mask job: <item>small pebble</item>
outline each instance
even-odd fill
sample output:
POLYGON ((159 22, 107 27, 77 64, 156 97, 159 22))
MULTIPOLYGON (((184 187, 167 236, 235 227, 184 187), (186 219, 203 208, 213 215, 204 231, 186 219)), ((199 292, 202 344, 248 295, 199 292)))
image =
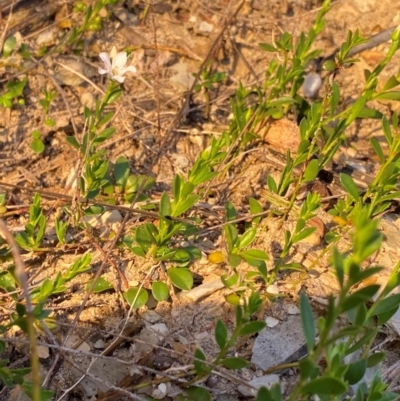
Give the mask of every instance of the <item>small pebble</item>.
POLYGON ((271 316, 267 316, 265 319, 265 321, 267 325, 267 326, 271 328, 276 326, 279 322, 279 320, 271 316))
POLYGON ((293 315, 298 315, 300 313, 299 308, 295 305, 289 305, 287 308, 287 310, 288 314, 293 315))
POLYGON ((98 339, 94 345, 94 348, 97 349, 104 349, 105 345, 105 342, 101 339, 99 339, 99 341, 98 339))
POLYGON ((305 76, 305 78, 304 82, 302 86, 305 97, 312 98, 316 97, 320 88, 322 84, 322 80, 319 74, 309 74, 305 76))

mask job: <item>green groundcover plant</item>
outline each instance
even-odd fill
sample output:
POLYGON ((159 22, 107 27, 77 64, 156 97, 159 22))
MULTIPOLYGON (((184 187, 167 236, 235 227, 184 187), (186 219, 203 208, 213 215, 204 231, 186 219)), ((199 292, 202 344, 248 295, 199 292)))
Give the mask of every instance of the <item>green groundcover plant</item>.
MULTIPOLYGON (((107 106, 120 102, 123 92, 121 85, 128 74, 135 74, 136 68, 127 65, 128 53, 113 48, 110 53, 100 53, 99 73, 107 77, 107 91, 92 109, 84 108, 85 129, 81 137, 70 136, 66 139, 80 161, 76 179, 79 200, 47 214, 40 193, 33 195, 25 228, 17 234, 0 236, 0 290, 12 300, 13 308, 0 326, 3 336, 16 325, 27 335, 30 345, 31 366, 18 369, 12 368, 7 360, 0 360, 0 379, 8 388, 19 384, 34 401, 52 400, 53 390, 42 387, 36 348, 36 336, 43 327, 51 331, 58 324, 46 307, 54 295, 63 293, 78 275, 91 271, 92 253, 88 252, 77 258, 67 269, 31 288, 26 285, 27 278, 20 263, 20 252, 52 252, 44 233, 53 227, 57 238, 56 250, 67 252, 75 246, 69 231, 96 234, 87 217, 99 216, 112 207, 127 213, 130 205, 141 204, 135 211, 149 218, 123 233, 114 245, 163 271, 165 279, 152 280, 150 290, 138 286, 124 289, 124 298, 129 308, 139 308, 146 304, 151 293, 157 302, 168 301, 171 289, 190 290, 194 284, 191 266, 202 255, 195 242, 202 236, 201 219, 189 213, 208 192, 212 182, 228 172, 234 159, 257 139, 257 126, 262 119, 276 120, 294 114, 299 121, 300 143, 296 152, 287 152, 285 166, 278 179, 268 176, 266 181, 267 197, 276 207, 265 213, 258 199, 248 198, 250 215, 241 217, 231 201, 225 203, 225 222, 222 229, 227 255, 217 252, 209 256, 211 261, 226 261, 231 271, 220 278, 230 293, 226 300, 235 310, 235 326, 232 332, 220 319, 215 323, 215 339, 220 351, 215 355, 207 355, 199 348, 193 354, 194 366, 178 400, 212 400, 212 394, 200 384, 210 374, 221 367, 235 371, 250 366, 249 361, 232 353, 240 337, 254 335, 265 327, 265 323, 255 319, 268 297, 260 290, 259 281, 265 286, 273 284, 283 270, 304 268, 287 260, 297 243, 310 236, 316 229, 309 224, 321 208, 321 200, 318 194, 310 194, 298 205, 297 198, 301 186, 314 180, 330 162, 344 141, 347 129, 357 118, 380 119, 388 151, 383 151, 381 143, 373 137, 370 142, 380 164, 372 183, 362 193, 349 174, 340 174, 340 181, 345 193, 328 212, 338 223, 325 236, 327 245, 319 257, 330 255, 330 265, 338 284, 338 293, 329 295, 325 315, 316 321, 307 294, 299 293, 299 304, 307 355, 290 366, 298 370, 297 384, 285 398, 291 401, 307 400, 314 394, 321 400, 338 400, 342 399, 384 401, 399 399, 399 395, 387 391, 388 386, 377 372, 369 382, 362 381, 367 369, 378 365, 386 358, 383 352, 370 352, 380 328, 396 313, 400 303, 400 295, 391 292, 400 285, 399 264, 394 267, 386 286, 360 284, 383 269, 378 266, 365 266, 365 261, 381 248, 383 237, 378 228, 378 219, 399 196, 398 183, 400 172, 400 134, 397 114, 388 119, 370 105, 373 100, 398 99, 400 76, 391 76, 378 91, 378 77, 400 47, 400 28, 394 30, 386 57, 371 71, 365 71, 365 86, 355 102, 345 106, 340 103, 340 88, 334 79, 344 66, 358 61, 349 55, 354 47, 365 41, 357 31, 349 33, 332 61, 325 62, 326 85, 323 98, 311 101, 300 95, 308 64, 321 53, 314 46, 315 39, 325 27, 325 14, 329 11, 330 1, 324 1, 312 27, 296 39, 286 31, 272 43, 260 43, 260 48, 274 56, 266 69, 263 83, 249 88, 239 85, 231 102, 233 118, 229 126, 220 136, 211 138, 209 144, 197 157, 187 175, 174 175, 170 190, 162 193, 159 202, 153 202, 149 194, 156 183, 151 176, 132 174, 128 160, 122 155, 113 164, 107 152, 101 145, 115 134, 116 130, 110 123, 114 116, 107 106), (256 237, 271 219, 280 219, 283 225, 290 214, 297 219, 293 229, 284 231, 284 242, 279 256, 274 258, 256 246, 256 237), (347 251, 339 251, 338 243, 343 236, 349 238, 347 251), (347 324, 337 330, 337 320, 347 317, 347 324), (257 96, 257 106, 249 105, 248 96, 257 96), (345 358, 357 352, 359 357, 351 363, 345 358), (247 273, 243 275, 238 267, 247 265, 247 273), (349 386, 361 383, 352 393, 349 386), (245 229, 238 229, 243 220, 245 229)), ((88 6, 85 2, 76 2, 74 12, 83 14, 83 23, 62 40, 56 50, 60 52, 68 46, 81 53, 83 33, 102 29, 101 11, 117 2, 102 0, 88 6)), ((0 108, 22 107, 26 80, 9 80, 0 96, 0 108)), ((203 93, 207 99, 214 86, 223 85, 225 74, 213 70, 213 63, 206 63, 193 90, 203 93)), ((13 37, 6 39, 3 49, 3 58, 18 52, 26 58, 43 56, 47 50, 41 49, 41 54, 33 54, 25 44, 16 49, 13 37)), ((86 284, 86 294, 115 290, 114 286, 99 274, 86 284)), ((269 388, 260 388, 255 396, 257 401, 279 401, 284 399, 279 384, 269 388)), ((45 91, 40 102, 48 127, 55 123, 47 115, 57 93, 45 91)), ((32 146, 33 152, 40 153, 45 149, 39 131, 34 131, 32 146)), ((0 213, 6 213, 6 196, 0 193, 0 213)), ((0 340, 0 353, 6 349, 6 341, 0 340)))

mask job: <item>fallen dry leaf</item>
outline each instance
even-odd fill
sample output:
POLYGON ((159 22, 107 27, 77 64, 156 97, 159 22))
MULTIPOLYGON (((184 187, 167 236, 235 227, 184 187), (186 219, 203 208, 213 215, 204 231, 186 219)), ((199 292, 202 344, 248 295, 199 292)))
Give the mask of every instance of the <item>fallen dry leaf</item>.
POLYGON ((264 125, 260 124, 258 132, 262 139, 271 145, 274 150, 280 153, 286 153, 289 149, 292 153, 296 153, 300 143, 300 136, 299 127, 293 122, 287 119, 282 119, 273 121, 268 125, 264 125))

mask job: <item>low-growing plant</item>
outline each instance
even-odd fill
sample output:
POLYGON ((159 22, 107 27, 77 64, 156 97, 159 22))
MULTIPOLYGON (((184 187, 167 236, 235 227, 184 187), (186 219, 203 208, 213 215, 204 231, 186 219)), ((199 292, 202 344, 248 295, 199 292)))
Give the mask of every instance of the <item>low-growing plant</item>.
MULTIPOLYGON (((381 326, 393 316, 400 304, 400 295, 390 293, 400 284, 399 261, 385 287, 365 283, 382 269, 378 266, 363 267, 368 258, 381 248, 382 237, 377 228, 377 218, 386 211, 400 194, 397 183, 400 175, 400 133, 396 113, 390 120, 369 106, 370 101, 380 99, 399 99, 399 94, 393 89, 400 84, 400 76, 390 77, 381 90, 377 90, 378 77, 400 46, 400 27, 394 31, 387 56, 371 71, 367 71, 365 87, 353 104, 343 106, 340 102, 340 88, 334 79, 348 63, 358 62, 351 54, 352 49, 365 41, 357 32, 349 32, 334 59, 326 61, 323 66, 328 75, 325 94, 320 100, 310 100, 300 95, 307 65, 321 53, 313 47, 316 37, 323 29, 330 2, 325 0, 311 29, 297 39, 285 31, 272 44, 260 43, 261 49, 280 56, 268 63, 263 84, 247 88, 240 83, 231 102, 232 118, 228 128, 218 137, 212 137, 207 147, 201 151, 186 175, 176 173, 169 189, 156 201, 149 195, 156 183, 150 175, 132 173, 129 161, 124 155, 112 162, 103 145, 117 131, 111 124, 115 112, 108 109, 124 95, 121 85, 127 72, 134 73, 136 69, 127 65, 127 52, 99 53, 105 67, 98 71, 109 78, 106 94, 92 109, 84 108, 85 125, 81 135, 66 137, 79 161, 75 175, 77 190, 72 202, 47 214, 39 193, 35 194, 24 229, 13 236, 22 251, 47 252, 51 246, 61 252, 82 244, 68 235, 73 228, 75 236, 84 235, 101 240, 87 217, 97 216, 114 207, 127 212, 143 213, 149 219, 122 233, 117 245, 144 262, 150 262, 159 274, 149 276, 145 284, 124 288, 123 296, 130 308, 140 308, 148 302, 150 290, 156 302, 167 301, 173 291, 189 290, 195 285, 191 265, 203 255, 196 243, 201 233, 202 220, 196 212, 196 206, 202 198, 207 199, 213 181, 223 181, 239 154, 256 139, 262 122, 295 116, 299 124, 299 145, 296 152, 286 151, 285 166, 278 179, 267 176, 265 196, 272 206, 266 214, 258 199, 249 198, 249 215, 242 217, 231 200, 225 203, 225 219, 221 232, 226 248, 209 254, 209 261, 217 263, 226 262, 229 272, 221 277, 223 284, 232 291, 225 300, 235 308, 235 323, 232 329, 220 319, 215 323, 215 339, 219 349, 217 355, 207 355, 198 347, 194 353, 194 369, 187 373, 191 377, 183 387, 187 395, 177 397, 182 401, 211 400, 211 392, 197 384, 220 367, 237 371, 251 364, 233 352, 240 337, 254 335, 265 327, 265 323, 255 319, 269 297, 263 290, 274 282, 284 269, 306 270, 289 259, 293 248, 316 230, 310 223, 320 210, 322 201, 318 194, 308 194, 299 206, 298 196, 302 186, 314 180, 333 158, 345 138, 346 131, 356 118, 372 118, 381 120, 388 151, 384 153, 381 143, 373 138, 370 142, 381 166, 372 182, 363 193, 349 175, 340 173, 340 182, 346 194, 328 212, 335 224, 325 236, 327 244, 313 264, 329 253, 339 291, 329 296, 325 315, 316 321, 307 295, 301 292, 299 302, 307 354, 302 360, 271 369, 296 368, 299 373, 297 384, 286 398, 291 401, 305 400, 315 394, 322 400, 339 400, 346 396, 356 401, 398 399, 398 395, 386 391, 387 385, 377 373, 370 383, 359 384, 354 394, 348 393, 349 387, 361 382, 367 369, 378 365, 384 358, 383 352, 371 352, 371 347, 381 326), (257 236, 273 219, 279 219, 283 228, 282 249, 276 259, 257 246, 257 236), (348 239, 347 250, 338 251, 338 242, 343 236, 348 239), (45 235, 54 226, 56 246, 45 235), (292 229, 284 226, 290 216, 296 220, 292 229), (348 321, 339 329, 337 322, 345 316, 348 321), (348 362, 346 356, 358 354, 355 361, 348 362), (237 225, 244 222, 243 230, 237 225)), ((48 276, 27 291, 17 273, 18 265, 11 243, 0 236, 0 260, 6 266, 0 273, 0 289, 11 297, 14 309, 0 326, 0 333, 5 334, 14 325, 30 336, 44 326, 51 330, 58 324, 46 305, 53 296, 62 294, 78 275, 91 272, 92 255, 90 250, 53 278, 48 276)), ((56 51, 67 45, 79 50, 84 32, 101 28, 100 10, 116 1, 98 0, 91 5, 79 1, 74 3, 74 13, 85 15, 82 24, 72 29, 56 51)), ((29 372, 38 374, 38 367, 15 369, 8 367, 8 361, 0 360, 0 379, 9 387, 20 384, 35 401, 51 399, 52 393, 25 378, 29 372)), ((214 84, 223 82, 224 75, 212 71, 210 62, 198 75, 199 81, 194 90, 203 91, 207 98, 214 84)), ((0 105, 10 108, 21 98, 27 80, 7 82, 0 105)), ((85 283, 85 292, 115 291, 114 286, 99 273, 85 283)), ((256 396, 257 401, 280 401, 283 395, 278 384, 270 389, 261 388, 256 396)), ((30 59, 29 49, 24 44, 17 50, 15 40, 8 38, 2 51, 7 58, 16 50, 30 59)), ((40 104, 46 117, 56 94, 45 90, 40 104)), ((44 148, 40 132, 34 131, 32 149, 39 154, 44 148)), ((6 210, 6 199, 3 193, 0 197, 0 212, 6 210)), ((0 339, 0 353, 5 349, 5 342, 0 339)), ((51 119, 44 122, 51 127, 51 119)))

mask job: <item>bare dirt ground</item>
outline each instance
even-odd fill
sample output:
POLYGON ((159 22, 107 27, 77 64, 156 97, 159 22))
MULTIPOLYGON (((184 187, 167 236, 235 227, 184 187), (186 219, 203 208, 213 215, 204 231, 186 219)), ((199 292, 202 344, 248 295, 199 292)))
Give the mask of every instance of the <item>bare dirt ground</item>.
MULTIPOLYGON (((146 4, 140 0, 127 0, 105 21, 102 31, 85 35, 83 57, 67 50, 61 54, 49 54, 36 64, 16 59, 29 79, 24 94, 26 105, 1 110, 0 119, 0 189, 7 194, 8 204, 21 206, 4 218, 13 233, 23 228, 27 218, 27 208, 35 191, 42 193, 43 205, 48 211, 56 199, 48 193, 72 195, 74 191, 65 189, 76 165, 77 155, 65 139, 66 135, 81 135, 84 128, 83 105, 93 105, 107 83, 97 74, 98 54, 115 46, 119 49, 131 49, 131 62, 139 71, 125 80, 123 99, 115 109, 113 124, 117 129, 117 134, 103 145, 112 162, 120 156, 127 156, 133 173, 153 176, 157 184, 150 197, 158 200, 163 190, 170 190, 173 174, 186 174, 198 153, 208 145, 211 137, 219 134, 229 125, 230 99, 240 82, 245 86, 260 83, 272 55, 261 50, 257 43, 270 42, 286 30, 295 36, 309 29, 321 4, 319 0, 253 0, 244 2, 235 19, 231 16, 241 3, 227 0, 183 0, 154 2, 145 23, 138 23, 146 4), (215 70, 227 73, 226 81, 211 92, 210 110, 207 114, 206 99, 200 94, 188 94, 195 73, 210 54, 215 70), (58 95, 46 116, 39 104, 43 88, 56 91, 58 95), (41 130, 46 151, 37 156, 30 148, 33 130, 41 130), (44 117, 54 118, 57 124, 50 128, 44 125, 44 117), (65 66, 79 71, 83 76, 72 73, 65 66), (12 189, 1 183, 19 186, 12 189)), ((38 339, 47 345, 41 348, 40 362, 47 387, 55 390, 57 400, 119 400, 131 398, 115 389, 172 401, 181 391, 175 374, 190 371, 194 349, 200 346, 210 358, 218 353, 213 330, 217 318, 222 319, 231 330, 234 323, 233 309, 224 301, 227 290, 218 285, 204 297, 194 300, 186 295, 176 294, 165 302, 150 301, 137 311, 130 311, 121 295, 125 282, 109 262, 102 276, 114 284, 115 290, 91 295, 78 319, 74 321, 85 297, 85 287, 104 256, 93 244, 91 238, 78 237, 72 241, 77 247, 51 249, 55 230, 47 232, 48 251, 23 254, 32 287, 47 277, 53 277, 86 251, 93 251, 92 271, 78 276, 73 285, 49 303, 58 324, 51 337, 42 331, 38 339), (100 354, 122 333, 121 341, 93 364, 89 374, 79 383, 94 354, 100 354), (157 380, 161 377, 171 377, 164 393, 157 380), (153 383, 133 392, 133 387, 145 382, 153 383), (132 363, 149 368, 145 371, 133 367, 132 363)), ((223 182, 213 182, 214 198, 203 200, 209 204, 195 211, 209 226, 223 222, 223 206, 229 198, 240 212, 246 212, 250 195, 267 204, 260 195, 267 174, 278 175, 281 167, 272 163, 275 148, 260 140, 248 153, 237 161, 223 182)), ((314 45, 329 56, 345 39, 347 31, 359 29, 361 35, 368 37, 386 28, 400 24, 400 6, 391 0, 337 0, 327 16, 327 26, 314 45)), ((266 311, 283 322, 287 317, 286 306, 297 302, 298 289, 305 288, 312 299, 321 300, 334 288, 330 275, 322 275, 328 264, 326 259, 323 266, 315 266, 311 274, 294 273, 279 277, 276 287, 283 297, 263 309, 262 319, 266 311)), ((79 21, 70 16, 71 4, 65 1, 43 0, 34 5, 45 18, 40 25, 30 26, 31 15, 19 24, 8 24, 8 34, 19 32, 32 49, 38 49, 43 42, 50 48, 58 43, 64 30, 53 20, 64 15, 76 25, 79 21)), ((360 62, 341 72, 337 78, 344 104, 354 101, 364 87, 364 68, 373 68, 384 56, 389 44, 385 43, 360 54, 360 62)), ((215 229, 196 243, 203 252, 203 258, 192 266, 198 284, 218 283, 220 275, 229 273, 229 266, 209 264, 206 254, 224 247, 220 229, 215 229)), ((212 391, 217 400, 245 400, 237 387, 262 374, 256 366, 233 373, 214 374, 203 384, 212 391)), ((164 273, 126 251, 115 249, 110 257, 131 286, 141 283, 148 289, 149 277, 164 279, 164 273)), ((348 147, 342 151, 344 158, 351 157, 370 172, 374 171, 374 161, 362 149, 370 136, 382 136, 380 122, 354 123, 348 133, 348 147)), ((385 232, 393 244, 387 244, 376 262, 389 269, 399 261, 397 215, 393 214, 385 232)), ((15 367, 26 366, 27 345, 16 340, 24 338, 19 330, 8 334, 12 339, 5 355, 15 367)), ((283 238, 277 227, 268 226, 257 240, 257 246, 272 254, 283 238)), ((299 247, 293 258, 308 267, 312 262, 312 253, 322 249, 325 244, 318 242, 299 247)), ((254 338, 250 338, 237 346, 236 353, 250 359, 254 338)), ((390 351, 388 367, 398 358, 399 341, 394 337, 386 346, 390 351)), ((1 400, 24 400, 18 388, 10 392, 5 387, 0 393, 1 400)), ((0 81, 3 86, 16 70, 4 64, 0 67, 0 81)), ((287 392, 296 375, 290 369, 279 376, 287 392)), ((400 57, 399 53, 382 76, 383 80, 399 70, 400 57)), ((375 104, 386 115, 400 110, 396 103, 375 104)), ((116 225, 97 226, 106 238, 120 226, 116 225)), ((2 31, 6 26, 10 1, 3 1, 2 31)), ((1 300, 2 315, 10 307, 9 300, 1 300)), ((125 228, 128 232, 138 222, 132 217, 125 228)), ((13 15, 28 5, 23 2, 14 8, 13 15)), ((383 332, 381 342, 391 337, 383 332)))

